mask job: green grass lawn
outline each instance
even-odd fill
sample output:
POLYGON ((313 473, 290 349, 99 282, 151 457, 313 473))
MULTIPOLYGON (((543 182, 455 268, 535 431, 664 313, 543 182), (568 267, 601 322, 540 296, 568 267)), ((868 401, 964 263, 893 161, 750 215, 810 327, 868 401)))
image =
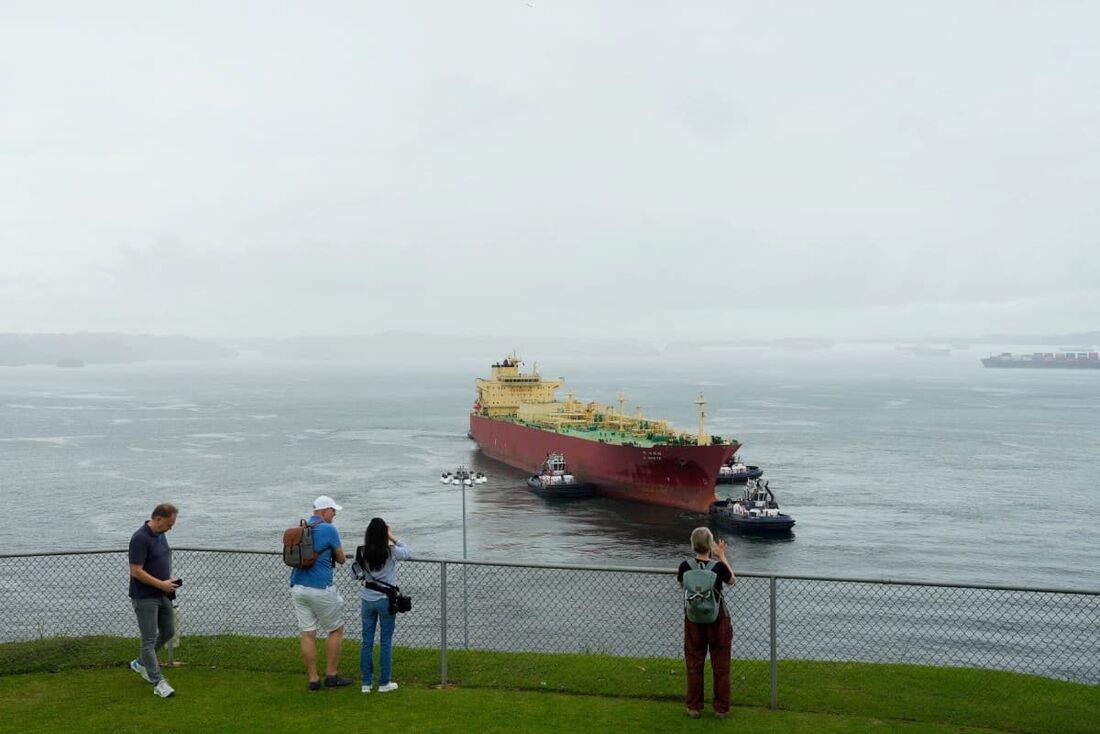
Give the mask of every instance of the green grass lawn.
MULTIPOLYGON (((389 694, 360 694, 358 685, 338 690, 307 692, 295 638, 187 637, 176 656, 186 664, 165 671, 178 696, 162 701, 126 665, 136 652, 137 641, 112 638, 64 638, 0 645, 0 732, 195 732, 308 731, 311 724, 325 731, 478 732, 662 731, 815 732, 1100 732, 1100 688, 998 672, 912 666, 790 661, 780 666, 780 710, 767 709, 767 664, 735 661, 734 708, 726 721, 713 720, 709 708, 700 722, 687 719, 683 711, 683 663, 677 660, 451 651, 448 688, 441 689, 438 650, 397 649, 394 676, 402 688, 389 694)), ((357 677, 358 645, 349 640, 344 649, 342 672, 357 677)))

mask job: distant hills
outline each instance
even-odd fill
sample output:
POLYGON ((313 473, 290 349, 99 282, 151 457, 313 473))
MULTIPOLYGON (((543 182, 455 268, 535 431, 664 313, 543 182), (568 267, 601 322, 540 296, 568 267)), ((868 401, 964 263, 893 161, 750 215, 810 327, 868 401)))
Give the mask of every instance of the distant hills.
POLYGON ((186 337, 117 334, 113 333, 42 334, 9 334, 0 334, 0 366, 14 366, 40 364, 53 364, 63 367, 79 367, 86 363, 128 363, 152 360, 217 360, 235 357, 237 352, 212 342, 186 337))
MULTIPOLYGON (((643 357, 669 353, 689 353, 726 350, 741 347, 765 347, 793 350, 827 350, 841 343, 828 338, 718 339, 670 341, 663 346, 642 340, 582 338, 446 335, 411 332, 388 332, 370 335, 306 336, 280 339, 248 338, 219 341, 178 336, 135 335, 115 333, 35 334, 0 333, 0 366, 44 364, 71 367, 100 363, 128 363, 146 361, 203 361, 233 359, 242 351, 268 359, 325 362, 425 361, 461 358, 499 359, 515 349, 520 356, 538 359, 549 357, 643 357)), ((934 341, 962 349, 968 344, 1043 345, 1058 347, 1100 344, 1100 331, 1036 335, 991 334, 962 340, 947 337, 934 341)), ((889 339, 857 340, 863 343, 890 343, 889 339)), ((931 339, 920 342, 926 347, 931 339)))
POLYGON ((619 339, 586 339, 453 336, 404 332, 391 332, 382 334, 349 336, 306 336, 283 339, 250 338, 227 340, 225 344, 190 337, 137 335, 110 333, 46 334, 0 334, 0 367, 43 364, 77 368, 85 364, 128 363, 154 360, 192 361, 232 359, 245 350, 267 359, 324 362, 370 362, 396 360, 415 362, 466 357, 500 360, 514 348, 521 356, 550 356, 630 357, 656 355, 660 351, 648 343, 619 339))
POLYGON ((692 352, 750 347, 767 347, 779 349, 804 350, 825 349, 831 348, 837 343, 833 340, 826 338, 780 338, 776 339, 720 339, 700 341, 679 341, 669 342, 664 349, 669 352, 692 352))
MULTIPOLYGON (((1032 335, 1024 334, 990 334, 972 337, 944 336, 920 338, 915 343, 911 337, 890 337, 855 339, 848 342, 862 344, 895 344, 902 340, 911 346, 901 348, 906 351, 929 351, 945 352, 944 344, 956 349, 964 349, 973 344, 988 345, 1046 345, 1060 347, 1067 345, 1100 345, 1100 331, 1057 334, 1032 335)), ((665 348, 669 352, 695 352, 746 347, 768 347, 778 349, 827 349, 844 342, 827 338, 778 338, 774 339, 718 339, 669 342, 665 348)))
POLYGON ((1058 346, 1065 345, 1085 345, 1086 347, 1100 345, 1100 331, 1089 331, 1087 332, 1078 332, 1055 335, 989 335, 976 341, 986 343, 1025 344, 1058 346))
POLYGON ((549 355, 560 356, 590 356, 597 357, 652 356, 660 353, 653 345, 644 342, 620 339, 587 339, 468 336, 439 335, 407 332, 391 332, 382 334, 353 336, 308 336, 272 341, 262 346, 260 352, 264 358, 327 361, 366 361, 447 359, 463 357, 501 359, 514 349, 522 356, 535 358, 549 355))

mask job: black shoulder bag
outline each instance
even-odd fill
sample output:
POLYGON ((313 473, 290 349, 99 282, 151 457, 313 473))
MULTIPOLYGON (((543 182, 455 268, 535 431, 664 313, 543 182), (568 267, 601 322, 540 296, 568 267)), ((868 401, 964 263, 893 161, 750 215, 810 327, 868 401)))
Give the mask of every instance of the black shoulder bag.
POLYGON ((355 577, 363 582, 364 587, 386 595, 389 601, 389 611, 391 615, 408 612, 412 610, 412 602, 411 597, 401 594, 400 587, 388 583, 375 578, 370 572, 361 552, 364 548, 360 545, 356 553, 356 559, 352 570, 355 577))

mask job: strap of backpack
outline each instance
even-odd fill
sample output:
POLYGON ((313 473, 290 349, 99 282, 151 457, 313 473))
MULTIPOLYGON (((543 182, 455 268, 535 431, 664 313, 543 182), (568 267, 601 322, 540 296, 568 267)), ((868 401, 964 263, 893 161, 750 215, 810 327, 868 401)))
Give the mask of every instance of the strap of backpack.
MULTIPOLYGON (((697 570, 708 570, 716 573, 715 569, 717 568, 719 561, 713 558, 704 563, 699 558, 692 558, 691 561, 697 564, 697 570)), ((717 583, 721 581, 720 579, 716 582, 715 595, 720 601, 722 598, 722 592, 717 589, 717 583)))
POLYGON ((696 570, 709 570, 713 571, 717 567, 718 561, 713 558, 704 563, 701 559, 695 558, 689 559, 689 564, 695 564, 696 570))
MULTIPOLYGON (((706 564, 705 569, 714 572, 717 577, 716 569, 718 566, 719 561, 713 558, 706 564)), ((717 586, 722 582, 719 577, 716 582, 715 594, 721 604, 723 599, 721 590, 717 586)))
MULTIPOLYGON (((315 522, 308 522, 304 519, 300 519, 300 527, 304 529, 305 528, 311 529, 311 531, 321 524, 324 521, 322 520, 315 522)), ((315 556, 319 556, 322 551, 318 551, 315 545, 313 547, 315 556)), ((335 559, 333 559, 333 564, 335 567, 335 559)), ((324 550, 328 550, 327 548, 324 550)))

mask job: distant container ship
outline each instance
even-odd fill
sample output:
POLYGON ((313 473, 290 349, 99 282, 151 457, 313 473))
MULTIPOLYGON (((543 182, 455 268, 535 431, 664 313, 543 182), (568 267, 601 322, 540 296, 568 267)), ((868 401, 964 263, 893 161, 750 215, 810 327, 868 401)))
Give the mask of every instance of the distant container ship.
POLYGON ((676 431, 668 422, 644 417, 639 406, 633 415, 627 415, 623 407, 624 397, 620 392, 618 409, 601 403, 576 401, 570 390, 567 400, 558 400, 555 392, 564 385, 564 379, 542 379, 536 367, 529 373, 520 372, 520 359, 513 355, 491 366, 491 379, 477 379, 477 398, 470 416, 470 436, 487 456, 532 473, 538 469, 552 452, 566 456, 572 473, 582 480, 593 484, 600 495, 706 513, 714 499, 719 468, 740 448, 740 443, 705 433, 702 395, 696 402, 699 409, 699 429, 695 434, 676 431))
POLYGON ((1047 353, 1037 352, 1030 355, 1014 355, 1010 353, 1004 353, 982 359, 983 367, 992 368, 1037 368, 1070 369, 1100 369, 1100 352, 1092 351, 1082 351, 1078 352, 1067 352, 1047 353))

